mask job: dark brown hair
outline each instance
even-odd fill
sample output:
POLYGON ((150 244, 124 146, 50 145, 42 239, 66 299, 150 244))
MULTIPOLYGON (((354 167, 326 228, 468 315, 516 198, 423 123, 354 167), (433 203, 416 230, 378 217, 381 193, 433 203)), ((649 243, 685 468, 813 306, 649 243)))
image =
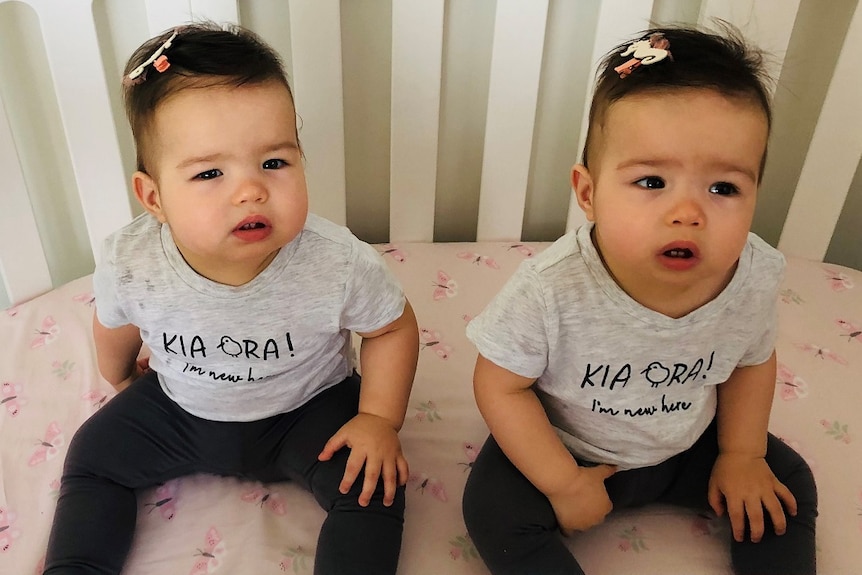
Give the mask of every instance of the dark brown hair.
POLYGON ((147 41, 132 54, 124 69, 123 93, 126 113, 135 141, 138 170, 146 172, 150 130, 158 106, 171 96, 186 89, 219 86, 239 86, 273 81, 284 85, 293 101, 293 96, 280 58, 276 52, 254 33, 239 26, 221 26, 212 22, 198 22, 167 31, 147 41), (128 74, 153 55, 176 30, 177 35, 164 53, 170 65, 162 74, 156 70, 153 64, 146 66, 142 75, 133 81, 128 79, 128 74))
MULTIPOLYGON (((621 54, 632 41, 620 45, 609 52, 600 64, 597 81, 590 109, 588 131, 582 159, 583 166, 588 167, 591 148, 595 146, 596 132, 601 130, 608 110, 615 102, 631 95, 687 89, 706 89, 713 90, 727 97, 744 99, 761 108, 767 120, 767 128, 771 128, 772 114, 769 86, 772 81, 765 70, 763 52, 747 44, 738 32, 727 23, 721 23, 722 34, 681 27, 656 28, 644 31, 633 40, 649 38, 652 34, 661 34, 669 43, 670 57, 652 64, 639 66, 623 79, 615 69, 630 58, 621 54)), ((760 168, 761 175, 767 154, 765 149, 760 168)))

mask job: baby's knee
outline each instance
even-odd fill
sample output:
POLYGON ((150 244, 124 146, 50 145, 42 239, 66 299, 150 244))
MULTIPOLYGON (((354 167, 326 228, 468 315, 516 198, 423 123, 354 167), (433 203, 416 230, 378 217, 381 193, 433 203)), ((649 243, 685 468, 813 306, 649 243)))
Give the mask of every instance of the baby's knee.
POLYGON ((471 476, 466 483, 462 498, 462 513, 468 532, 472 535, 474 531, 482 530, 488 528, 499 527, 501 522, 496 519, 505 520, 505 517, 497 517, 502 506, 500 501, 491 494, 491 490, 484 488, 483 481, 476 480, 475 476, 471 476))
POLYGON ((473 475, 465 486, 462 501, 462 514, 469 535, 478 546, 492 545, 512 538, 534 526, 542 524, 555 524, 553 514, 549 517, 543 516, 541 507, 516 497, 510 497, 493 487, 493 480, 488 481, 473 475))
POLYGON ((375 510, 386 515, 394 515, 403 517, 406 499, 405 492, 405 486, 396 486, 392 503, 388 505, 384 504, 385 492, 385 486, 383 478, 379 478, 367 506, 359 505, 359 498, 364 488, 365 480, 364 472, 360 472, 346 493, 340 492, 340 486, 344 476, 346 460, 339 462, 337 457, 332 460, 318 464, 309 481, 310 490, 318 503, 325 511, 342 510, 360 511, 365 510, 375 510))
POLYGON ((115 446, 109 444, 113 441, 113 434, 104 432, 98 424, 98 420, 91 419, 87 421, 76 431, 71 440, 66 455, 64 469, 64 474, 80 475, 95 474, 97 469, 110 459, 110 454, 115 446))
POLYGON ((798 458, 778 479, 789 489, 797 501, 797 505, 801 508, 811 508, 816 509, 818 497, 815 479, 811 468, 801 456, 797 456, 798 458))
POLYGON ((802 456, 781 440, 774 436, 770 435, 767 453, 767 462, 778 480, 790 490, 797 502, 800 509, 816 509, 818 500, 816 483, 811 468, 802 456))
POLYGON ((803 523, 808 524, 813 528, 814 521, 818 514, 818 496, 816 484, 813 473, 808 465, 802 459, 802 464, 798 466, 788 478, 785 484, 791 492, 796 500, 797 506, 797 513, 793 520, 803 523))

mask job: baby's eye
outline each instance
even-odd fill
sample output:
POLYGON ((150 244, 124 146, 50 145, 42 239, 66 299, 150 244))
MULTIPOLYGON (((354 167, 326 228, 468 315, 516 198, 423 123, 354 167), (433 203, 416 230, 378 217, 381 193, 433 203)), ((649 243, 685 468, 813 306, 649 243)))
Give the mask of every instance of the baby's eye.
POLYGON ((658 177, 652 176, 647 176, 649 177, 642 178, 634 182, 634 184, 647 189, 662 189, 665 187, 665 183, 663 179, 658 177))
POLYGON ((278 159, 268 159, 263 164, 263 168, 268 170, 277 169, 284 167, 288 165, 284 160, 278 159))
POLYGON ((716 182, 709 187, 709 192, 715 194, 726 196, 735 195, 739 193, 739 189, 733 184, 726 182, 716 182))
POLYGON ((208 180, 216 178, 224 174, 218 169, 212 169, 200 173, 195 175, 193 179, 204 180, 208 180))

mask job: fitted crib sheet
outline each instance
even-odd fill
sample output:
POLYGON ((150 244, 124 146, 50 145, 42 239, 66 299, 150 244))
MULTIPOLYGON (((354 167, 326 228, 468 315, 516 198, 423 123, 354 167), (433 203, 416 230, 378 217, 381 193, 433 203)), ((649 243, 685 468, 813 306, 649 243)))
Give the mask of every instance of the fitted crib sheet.
MULTIPOLYGON (((412 575, 487 574, 467 535, 460 512, 461 494, 473 460, 488 432, 472 400, 471 376, 476 352, 464 335, 465 324, 480 311, 524 258, 530 257, 547 244, 483 243, 377 245, 402 284, 415 310, 420 328, 420 360, 401 441, 411 465, 400 573, 412 575)), ((780 297, 779 363, 771 430, 799 451, 813 469, 819 487, 818 561, 822 575, 856 575, 862 571, 862 459, 859 447, 862 403, 862 273, 838 266, 790 258, 780 297)), ((0 573, 11 575, 40 573, 66 447, 78 426, 113 396, 112 388, 98 377, 91 334, 93 300, 89 275, 26 303, 0 313, 0 402, 0 573)), ((138 528, 125 573, 139 575, 174 573, 312 573, 317 534, 324 516, 311 496, 292 483, 264 484, 197 474, 140 492, 138 528)), ((588 574, 730 574, 727 521, 697 510, 652 506, 613 512, 601 526, 567 540, 588 574)))

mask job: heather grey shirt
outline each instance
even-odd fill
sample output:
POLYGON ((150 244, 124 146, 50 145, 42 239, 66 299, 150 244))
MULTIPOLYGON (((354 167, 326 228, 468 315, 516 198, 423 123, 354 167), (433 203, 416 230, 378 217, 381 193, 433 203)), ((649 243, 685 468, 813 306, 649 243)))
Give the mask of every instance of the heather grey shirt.
POLYGON ((773 352, 776 333, 777 294, 784 267, 784 257, 754 234, 750 234, 731 282, 715 299, 676 320, 642 306, 627 295, 608 274, 590 238, 591 223, 559 239, 545 251, 524 263, 487 308, 467 326, 467 335, 486 359, 518 375, 537 379, 534 389, 565 445, 581 460, 619 465, 622 470, 655 465, 690 447, 715 417, 717 385, 727 380, 735 368, 763 363, 773 352))
POLYGON ((401 288, 377 252, 342 227, 310 214, 301 233, 279 252, 267 268, 247 284, 236 287, 215 283, 197 274, 184 260, 165 225, 145 213, 107 239, 93 279, 99 321, 110 329, 132 323, 140 328, 143 341, 151 350, 150 366, 157 372, 165 393, 192 415, 219 421, 252 421, 295 409, 352 373, 349 331, 372 332, 399 318, 406 304, 401 288))

